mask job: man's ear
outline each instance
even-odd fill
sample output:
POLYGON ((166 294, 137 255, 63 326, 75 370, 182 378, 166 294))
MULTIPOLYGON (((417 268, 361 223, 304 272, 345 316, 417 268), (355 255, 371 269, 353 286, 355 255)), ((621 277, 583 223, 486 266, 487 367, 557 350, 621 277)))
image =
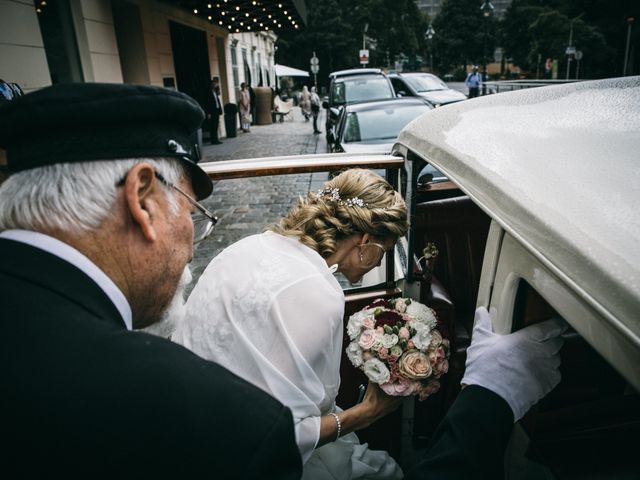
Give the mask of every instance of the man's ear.
POLYGON ((151 242, 155 241, 157 237, 156 226, 157 228, 157 214, 160 208, 158 201, 159 196, 163 193, 159 191, 162 187, 155 176, 155 169, 149 163, 140 163, 132 168, 127 175, 124 187, 125 191, 125 203, 129 211, 134 224, 138 226, 144 237, 151 242))

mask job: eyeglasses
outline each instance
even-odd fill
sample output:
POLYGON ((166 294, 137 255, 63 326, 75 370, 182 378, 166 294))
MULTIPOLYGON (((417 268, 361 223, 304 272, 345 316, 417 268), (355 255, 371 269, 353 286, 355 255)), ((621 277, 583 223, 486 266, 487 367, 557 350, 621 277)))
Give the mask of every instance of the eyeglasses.
POLYGON ((195 207, 198 211, 191 214, 194 229, 193 238, 193 243, 197 244, 209 236, 217 222, 218 218, 214 215, 205 207, 175 185, 167 181, 161 174, 156 171, 154 176, 164 185, 175 190, 185 197, 193 207, 195 207))
MULTIPOLYGON (((154 173, 159 182, 165 186, 174 189, 186 198, 190 204, 198 210, 196 213, 192 213, 191 217, 193 225, 193 243, 197 244, 209 236, 209 235, 219 219, 214 215, 205 207, 175 185, 167 181, 161 174, 156 171, 154 173)), ((116 185, 119 186, 123 186, 126 180, 126 174, 116 185)))

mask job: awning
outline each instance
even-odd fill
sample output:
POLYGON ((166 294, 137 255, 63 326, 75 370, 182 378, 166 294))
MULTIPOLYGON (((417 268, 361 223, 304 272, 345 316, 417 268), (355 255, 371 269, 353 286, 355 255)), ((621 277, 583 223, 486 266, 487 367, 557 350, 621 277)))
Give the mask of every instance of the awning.
POLYGON ((277 77, 288 76, 309 77, 309 73, 305 71, 286 66, 277 64, 275 66, 275 72, 277 77))

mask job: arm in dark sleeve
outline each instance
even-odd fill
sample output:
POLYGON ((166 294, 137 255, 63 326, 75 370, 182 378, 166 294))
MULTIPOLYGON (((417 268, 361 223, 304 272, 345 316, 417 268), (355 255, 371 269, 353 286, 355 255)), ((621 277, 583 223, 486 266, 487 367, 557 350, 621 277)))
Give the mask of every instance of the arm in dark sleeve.
POLYGON ((495 393, 480 386, 471 385, 463 389, 434 434, 424 456, 408 474, 407 480, 428 479, 498 479, 503 478, 503 464, 504 452, 513 428, 513 413, 507 402, 495 393))

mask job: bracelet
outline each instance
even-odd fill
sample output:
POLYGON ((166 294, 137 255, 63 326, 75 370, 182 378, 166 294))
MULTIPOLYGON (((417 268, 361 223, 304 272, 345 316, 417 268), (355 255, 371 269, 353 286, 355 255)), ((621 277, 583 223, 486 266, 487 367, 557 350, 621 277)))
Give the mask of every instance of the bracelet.
POLYGON ((341 428, 342 430, 341 422, 337 414, 332 412, 328 414, 332 416, 333 416, 336 422, 337 428, 337 435, 335 441, 339 439, 341 435, 341 428))

